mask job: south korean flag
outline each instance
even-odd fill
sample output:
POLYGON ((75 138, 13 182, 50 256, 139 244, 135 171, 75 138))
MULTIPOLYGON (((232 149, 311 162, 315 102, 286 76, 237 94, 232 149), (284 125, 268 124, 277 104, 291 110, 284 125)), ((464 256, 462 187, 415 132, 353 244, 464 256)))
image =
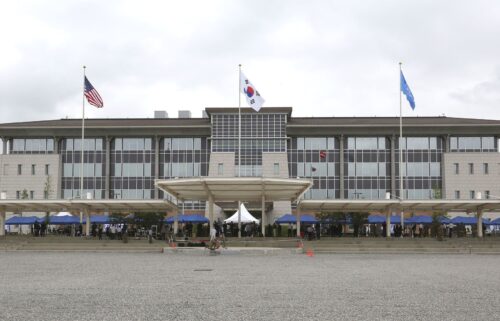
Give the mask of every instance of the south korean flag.
POLYGON ((243 73, 241 73, 240 86, 241 93, 245 95, 248 105, 258 112, 260 110, 262 106, 265 101, 253 85, 243 73))

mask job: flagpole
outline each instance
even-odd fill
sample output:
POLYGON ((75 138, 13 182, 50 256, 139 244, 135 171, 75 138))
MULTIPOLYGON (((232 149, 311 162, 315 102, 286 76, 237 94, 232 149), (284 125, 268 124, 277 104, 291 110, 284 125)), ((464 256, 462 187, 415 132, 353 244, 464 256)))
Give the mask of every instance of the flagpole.
MULTIPOLYGON (((402 155, 403 151, 402 145, 403 147, 402 125, 402 99, 401 84, 402 62, 399 62, 399 66, 400 72, 399 76, 400 80, 399 90, 400 116, 400 132, 399 153, 399 158, 400 180, 400 200, 401 202, 404 198, 403 192, 403 164, 402 159, 403 159, 402 155)), ((401 211, 401 226, 404 231, 404 213, 402 209, 401 211)))
MULTIPOLYGON (((238 88, 239 86, 238 93, 238 146, 238 177, 241 177, 241 64, 239 64, 239 73, 238 88)), ((239 200, 238 203, 238 238, 241 238, 241 200, 239 200)))
MULTIPOLYGON (((85 120, 84 122, 85 116, 85 79, 86 75, 85 74, 86 67, 84 64, 83 69, 83 81, 82 102, 82 128, 81 149, 81 158, 80 179, 80 199, 83 199, 83 188, 84 186, 83 181, 83 177, 84 155, 84 132, 85 120)), ((82 210, 81 212, 80 210, 80 224, 82 224, 83 220, 82 210)))
POLYGON ((239 64, 239 75, 238 88, 239 86, 238 95, 238 99, 239 103, 238 108, 238 177, 242 176, 241 175, 241 64, 239 64))

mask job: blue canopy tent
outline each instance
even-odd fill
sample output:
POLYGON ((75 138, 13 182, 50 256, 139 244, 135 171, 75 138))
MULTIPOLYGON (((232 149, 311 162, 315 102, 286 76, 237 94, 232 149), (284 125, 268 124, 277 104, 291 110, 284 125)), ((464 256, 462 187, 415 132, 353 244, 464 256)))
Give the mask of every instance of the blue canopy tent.
POLYGON ((115 217, 113 217, 106 215, 93 215, 95 216, 91 216, 90 221, 91 219, 91 223, 100 224, 112 224, 121 223, 122 220, 115 217))
MULTIPOLYGON (((471 217, 457 216, 451 220, 451 223, 456 224, 474 225, 477 224, 477 218, 475 217, 471 217)), ((489 220, 485 218, 482 219, 483 224, 489 224, 489 220)))
POLYGON ((423 215, 421 216, 415 216, 405 219, 404 223, 407 224, 431 224, 433 220, 431 216, 423 215))
MULTIPOLYGON (((204 216, 200 214, 195 214, 193 215, 177 215, 177 219, 179 223, 188 223, 186 222, 195 223, 209 223, 209 219, 204 216)), ((175 216, 171 217, 169 217, 164 220, 165 223, 169 224, 173 224, 175 220, 175 216)))
POLYGON ((352 219, 349 215, 346 219, 334 219, 330 217, 325 219, 321 221, 322 223, 331 224, 352 224, 352 219))
MULTIPOLYGON (((290 214, 286 214, 281 217, 275 220, 277 221, 274 221, 278 224, 295 223, 296 223, 296 218, 294 215, 290 214)), ((319 222, 320 221, 313 216, 308 214, 305 214, 301 215, 300 220, 301 223, 314 224, 319 222)))
POLYGON ((451 219, 448 218, 444 216, 440 216, 439 215, 438 220, 441 224, 450 224, 452 223, 451 219))
POLYGON ((41 218, 34 216, 25 217, 19 216, 15 216, 10 218, 4 223, 7 225, 31 225, 37 223, 35 222, 42 223, 45 219, 46 218, 41 218))
MULTIPOLYGON (((55 225, 64 225, 79 224, 80 222, 80 218, 76 216, 50 216, 49 220, 50 224, 55 225)), ((85 224, 85 220, 83 220, 83 224, 85 224)))
POLYGON ((498 218, 494 220, 489 222, 489 225, 500 225, 500 218, 498 218))
POLYGON ((368 218, 368 223, 371 224, 380 224, 385 223, 385 216, 375 215, 369 215, 368 218))
MULTIPOLYGON (((385 216, 377 215, 371 215, 369 216, 368 217, 368 223, 371 224, 382 224, 386 223, 386 218, 385 216)), ((401 219, 400 216, 394 215, 390 217, 391 223, 392 224, 399 224, 401 223, 401 219)))

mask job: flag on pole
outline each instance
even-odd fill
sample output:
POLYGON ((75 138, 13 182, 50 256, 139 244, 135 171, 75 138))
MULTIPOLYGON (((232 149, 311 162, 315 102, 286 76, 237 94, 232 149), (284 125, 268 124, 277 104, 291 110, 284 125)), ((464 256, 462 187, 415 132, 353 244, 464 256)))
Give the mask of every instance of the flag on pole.
POLYGON ((245 95, 248 105, 258 112, 260 110, 262 106, 265 101, 253 85, 243 73, 241 73, 240 86, 241 93, 245 95))
POLYGON ((400 89, 406 97, 410 105, 413 110, 415 109, 415 102, 414 97, 408 85, 402 72, 401 70, 400 73, 400 89))
POLYGON ((84 94, 87 99, 88 103, 98 108, 102 108, 103 106, 103 101, 96 89, 95 89, 89 81, 85 75, 85 77, 84 81, 85 85, 84 94))

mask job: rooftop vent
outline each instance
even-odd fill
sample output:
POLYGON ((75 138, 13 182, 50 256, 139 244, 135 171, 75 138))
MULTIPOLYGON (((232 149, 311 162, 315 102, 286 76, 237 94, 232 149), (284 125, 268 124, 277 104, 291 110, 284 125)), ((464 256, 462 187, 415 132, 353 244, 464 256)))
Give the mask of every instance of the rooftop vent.
POLYGON ((189 110, 179 110, 178 113, 178 118, 191 118, 191 111, 189 110))
POLYGON ((154 111, 154 118, 168 118, 168 113, 166 111, 156 110, 158 111, 154 111))

